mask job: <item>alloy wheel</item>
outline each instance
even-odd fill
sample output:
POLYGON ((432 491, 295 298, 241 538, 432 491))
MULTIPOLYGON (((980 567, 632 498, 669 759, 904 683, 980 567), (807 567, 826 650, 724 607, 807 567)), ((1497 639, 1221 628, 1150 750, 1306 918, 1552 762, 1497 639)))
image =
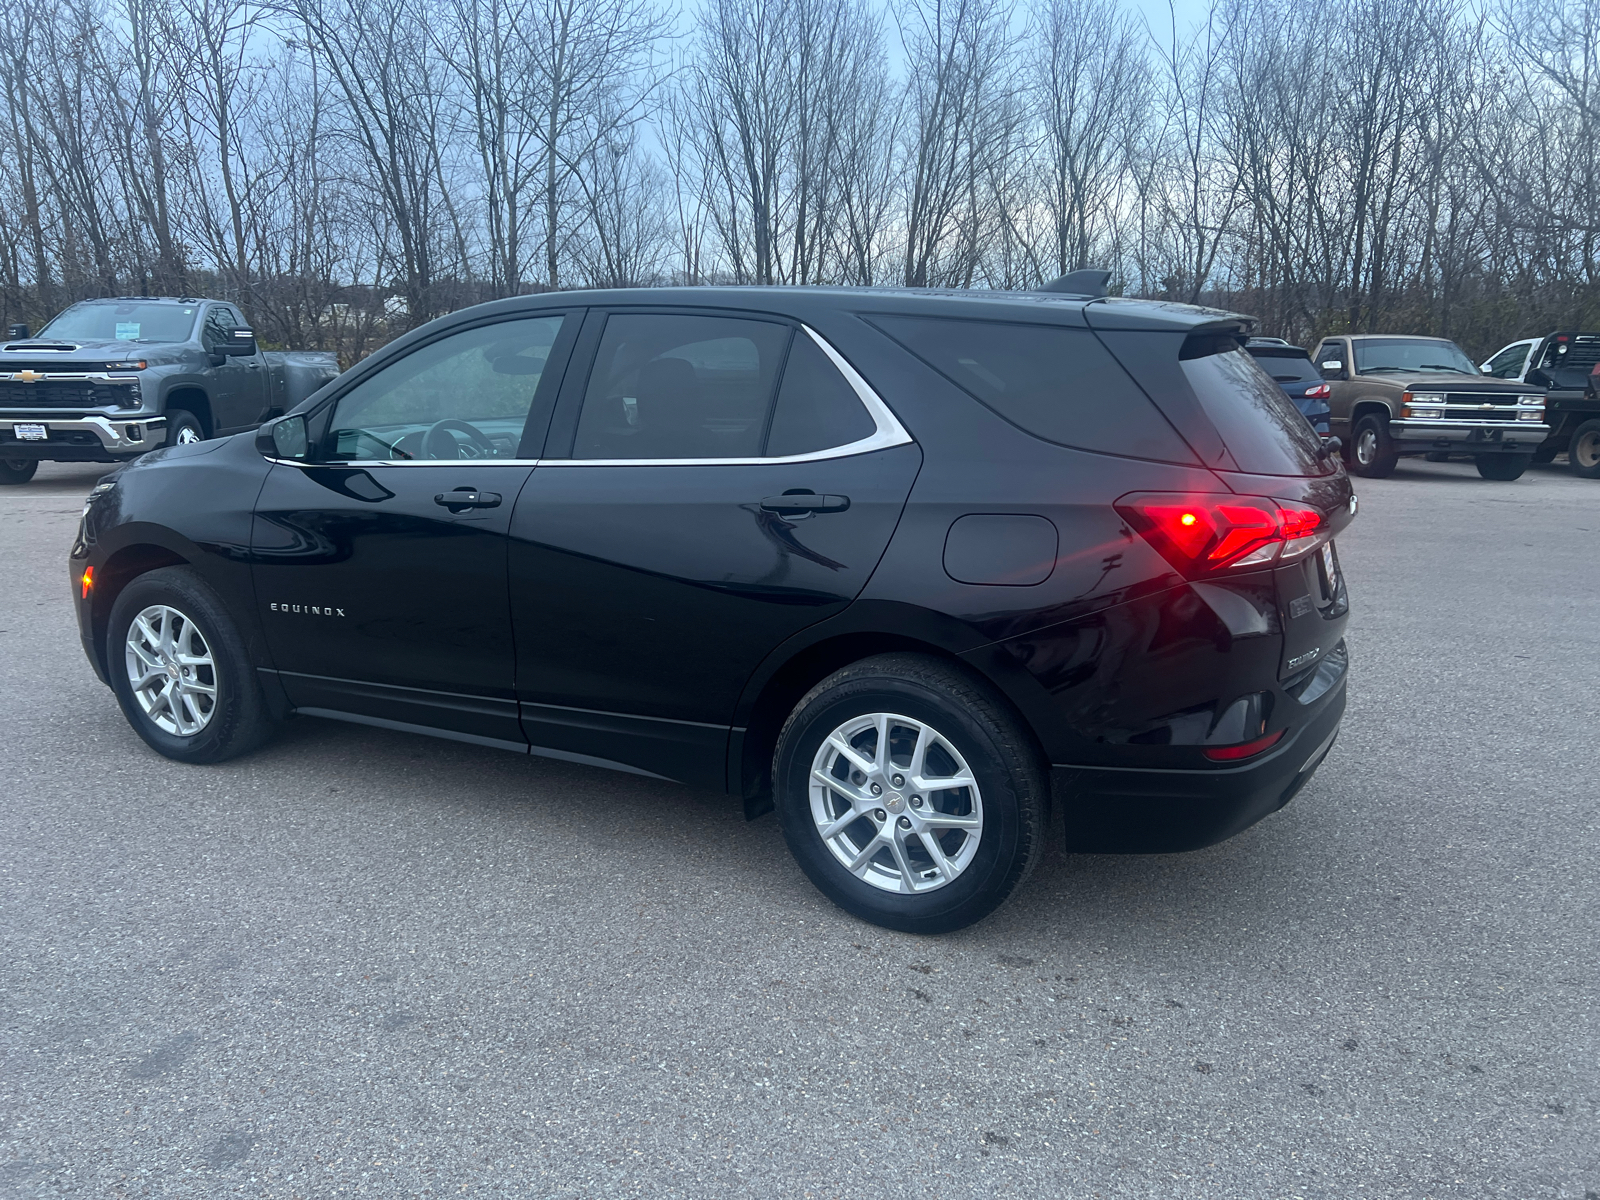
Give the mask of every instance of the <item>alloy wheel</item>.
POLYGON ((813 760, 810 779, 810 810, 819 835, 834 857, 859 879, 880 890, 905 894, 929 892, 950 884, 972 863, 982 835, 983 813, 980 790, 970 768, 954 744, 927 723, 897 714, 871 713, 849 719, 825 737, 813 760))
POLYGON ((199 443, 203 440, 200 431, 191 426, 185 425, 178 430, 176 437, 176 444, 183 445, 199 443))
POLYGON ((127 630, 125 660, 132 695, 146 716, 162 731, 180 737, 190 737, 205 729, 215 712, 217 699, 216 670, 212 651, 191 618, 167 605, 152 605, 136 615, 127 630))

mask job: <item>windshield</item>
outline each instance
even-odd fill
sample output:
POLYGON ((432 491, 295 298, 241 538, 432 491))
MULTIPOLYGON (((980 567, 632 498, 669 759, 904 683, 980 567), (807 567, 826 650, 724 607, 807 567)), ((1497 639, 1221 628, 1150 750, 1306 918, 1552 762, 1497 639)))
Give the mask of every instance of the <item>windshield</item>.
POLYGON ((1298 348, 1267 349, 1248 347, 1248 351, 1272 377, 1278 383, 1292 383, 1320 381, 1321 376, 1312 363, 1308 353, 1298 348))
POLYGON ((48 324, 38 336, 75 341, 122 341, 146 343, 184 342, 189 338, 199 306, 151 302, 130 301, 121 303, 80 303, 67 309, 48 324))
POLYGON ((1357 374, 1387 373, 1391 372, 1408 373, 1443 371, 1477 376, 1481 374, 1478 368, 1453 342, 1429 339, 1385 339, 1359 340, 1354 344, 1357 374))

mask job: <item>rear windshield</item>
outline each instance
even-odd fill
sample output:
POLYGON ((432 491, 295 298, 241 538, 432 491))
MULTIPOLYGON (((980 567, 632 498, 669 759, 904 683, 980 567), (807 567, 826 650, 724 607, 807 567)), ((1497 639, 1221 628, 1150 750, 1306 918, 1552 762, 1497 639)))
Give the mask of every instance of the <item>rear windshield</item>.
MULTIPOLYGON (((1234 342, 1232 348, 1190 357, 1195 351, 1186 346, 1180 366, 1201 403, 1241 470, 1252 474, 1305 476, 1325 474, 1330 468, 1320 453, 1320 439, 1299 411, 1258 361, 1234 342)), ((1227 340, 1208 341, 1198 349, 1228 346, 1227 340)))
POLYGON ((1194 462, 1193 454, 1156 407, 1090 331, 1044 325, 1028 325, 929 317, 873 316, 872 322, 919 358, 1010 423, 1041 439, 1075 448, 1171 462, 1194 462))
POLYGON ((1320 380, 1320 375, 1312 363, 1309 354, 1302 349, 1276 348, 1251 348, 1247 351, 1259 361, 1262 367, 1278 383, 1289 383, 1310 382, 1320 380))
POLYGON ((182 342, 188 340, 199 306, 130 301, 126 303, 85 303, 74 305, 52 320, 40 333, 40 337, 82 341, 119 341, 153 343, 182 342))
POLYGON ((1481 373, 1476 365, 1452 342, 1428 339, 1383 338, 1368 340, 1358 340, 1355 345, 1355 366, 1358 374, 1400 374, 1445 371, 1477 376, 1481 373))

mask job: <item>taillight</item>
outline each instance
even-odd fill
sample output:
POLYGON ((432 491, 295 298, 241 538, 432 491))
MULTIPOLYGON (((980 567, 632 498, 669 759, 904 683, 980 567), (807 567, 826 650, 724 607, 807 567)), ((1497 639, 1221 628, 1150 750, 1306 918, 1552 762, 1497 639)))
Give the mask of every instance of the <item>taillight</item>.
POLYGON ((1321 513, 1312 507, 1271 498, 1225 494, 1133 493, 1116 501, 1115 510, 1180 572, 1190 579, 1223 571, 1260 567, 1301 558, 1332 536, 1321 513))
POLYGON ((1303 394, 1309 398, 1327 398, 1331 396, 1331 386, 1326 383, 1321 383, 1310 388, 1303 394))
POLYGON ((1202 751, 1205 757, 1214 761, 1234 761, 1254 756, 1264 752, 1281 740, 1287 730, 1280 730, 1251 741, 1236 745, 1220 747, 1207 747, 1202 751))

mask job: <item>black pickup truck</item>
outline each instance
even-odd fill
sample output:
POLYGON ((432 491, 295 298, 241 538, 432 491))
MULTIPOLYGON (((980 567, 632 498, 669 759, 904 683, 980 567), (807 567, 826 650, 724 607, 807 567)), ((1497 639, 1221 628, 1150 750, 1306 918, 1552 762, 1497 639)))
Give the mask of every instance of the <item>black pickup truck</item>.
POLYGON ((1595 373, 1600 367, 1600 332, 1554 332, 1542 338, 1523 339, 1506 346, 1481 365, 1484 374, 1503 379, 1520 381, 1545 389, 1546 420, 1552 431, 1535 451, 1533 462, 1551 462, 1560 452, 1567 451, 1572 472, 1583 478, 1600 478, 1600 390, 1595 381, 1595 373))
POLYGON ((33 477, 40 461, 118 463, 159 447, 240 432, 293 407, 339 373, 336 357, 322 352, 263 352, 234 305, 207 299, 127 297, 82 302, 67 308, 34 337, 25 326, 12 326, 10 339, 0 346, 0 484, 24 484, 33 477))

